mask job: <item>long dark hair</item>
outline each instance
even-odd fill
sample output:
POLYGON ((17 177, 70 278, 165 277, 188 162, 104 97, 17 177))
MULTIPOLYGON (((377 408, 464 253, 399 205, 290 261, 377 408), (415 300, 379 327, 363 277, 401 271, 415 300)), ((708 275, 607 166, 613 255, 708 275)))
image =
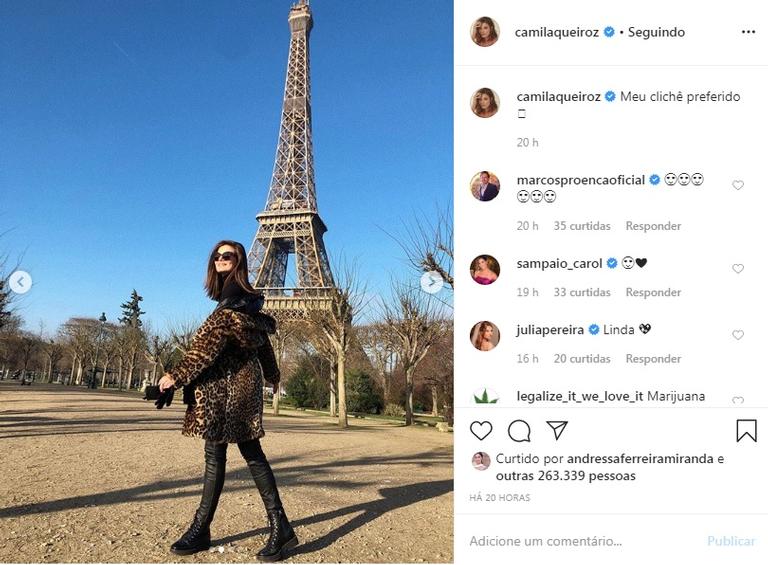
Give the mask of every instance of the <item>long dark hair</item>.
POLYGON ((493 324, 488 321, 483 321, 479 323, 479 328, 478 328, 476 337, 473 345, 478 349, 480 349, 483 340, 482 336, 486 328, 490 328, 493 329, 493 324))
POLYGON ((477 272, 478 268, 478 263, 481 258, 486 261, 488 269, 497 275, 501 274, 500 273, 500 268, 498 263, 495 258, 489 255, 480 255, 474 259, 470 267, 471 273, 477 272))
POLYGON ((490 116, 496 113, 498 109, 498 104, 494 92, 489 88, 480 88, 475 94, 472 105, 472 109, 475 114, 482 117, 484 113, 480 106, 479 99, 480 95, 487 95, 490 99, 490 105, 486 113, 489 117, 490 116))
POLYGON ((250 284, 248 280, 247 258, 245 250, 241 243, 231 240, 222 240, 217 243, 210 252, 207 269, 207 273, 204 285, 207 295, 214 300, 220 300, 224 287, 229 283, 234 283, 245 292, 250 294, 261 295, 250 284), (233 269, 225 275, 217 272, 215 266, 215 257, 218 253, 218 249, 224 245, 229 245, 235 249, 235 256, 233 269))
POLYGON ((494 21, 489 17, 481 17, 477 19, 474 25, 473 34, 473 40, 476 44, 481 45, 483 44, 483 40, 479 32, 479 24, 483 23, 489 25, 491 33, 488 39, 489 41, 489 45, 493 43, 498 39, 498 35, 496 29, 494 21))

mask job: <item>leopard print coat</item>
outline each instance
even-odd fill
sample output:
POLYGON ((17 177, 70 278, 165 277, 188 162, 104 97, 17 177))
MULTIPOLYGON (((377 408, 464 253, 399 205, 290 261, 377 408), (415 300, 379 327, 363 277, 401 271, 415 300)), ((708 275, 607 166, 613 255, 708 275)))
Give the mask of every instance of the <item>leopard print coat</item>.
POLYGON ((182 435, 220 442, 234 443, 264 437, 262 423, 264 379, 273 384, 279 382, 280 375, 267 333, 275 333, 276 323, 270 316, 247 309, 235 309, 218 307, 205 321, 194 336, 189 350, 179 365, 169 372, 176 389, 193 383, 195 404, 187 406, 182 429, 182 435))

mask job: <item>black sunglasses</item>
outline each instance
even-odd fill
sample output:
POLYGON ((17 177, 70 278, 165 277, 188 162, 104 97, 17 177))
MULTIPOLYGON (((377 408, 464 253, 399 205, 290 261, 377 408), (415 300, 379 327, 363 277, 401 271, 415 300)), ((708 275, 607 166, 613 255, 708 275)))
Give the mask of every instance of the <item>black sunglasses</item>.
POLYGON ((236 254, 232 252, 226 252, 224 253, 218 254, 218 253, 214 255, 214 260, 217 261, 230 261, 236 258, 236 254))

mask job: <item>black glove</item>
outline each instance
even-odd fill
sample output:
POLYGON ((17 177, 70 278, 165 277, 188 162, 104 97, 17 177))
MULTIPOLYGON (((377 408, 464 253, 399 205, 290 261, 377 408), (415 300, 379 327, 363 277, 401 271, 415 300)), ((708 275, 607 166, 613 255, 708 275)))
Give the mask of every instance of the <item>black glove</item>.
POLYGON ((174 395, 174 388, 169 388, 162 392, 160 390, 159 386, 147 386, 145 389, 145 393, 144 400, 155 400, 155 405, 157 409, 161 409, 165 406, 170 406, 174 395))
POLYGON ((170 406, 173 399, 174 393, 174 388, 169 388, 160 394, 159 398, 156 400, 155 405, 157 409, 161 409, 165 406, 170 406))

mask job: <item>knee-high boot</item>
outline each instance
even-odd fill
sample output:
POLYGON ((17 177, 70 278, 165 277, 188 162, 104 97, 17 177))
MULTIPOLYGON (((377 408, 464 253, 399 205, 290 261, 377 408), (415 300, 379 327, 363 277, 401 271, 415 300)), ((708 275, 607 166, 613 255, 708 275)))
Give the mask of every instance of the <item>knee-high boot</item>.
POLYGON ((226 457, 227 443, 205 442, 205 469, 202 498, 192 523, 188 530, 171 547, 172 552, 181 555, 186 555, 210 549, 210 525, 213 519, 224 483, 226 466, 226 457))
POLYGON ((272 470, 261 447, 258 439, 238 443, 241 453, 246 461, 260 494, 268 515, 270 534, 269 538, 264 548, 257 553, 258 560, 269 562, 283 560, 286 552, 298 544, 298 539, 286 516, 281 502, 272 470))

